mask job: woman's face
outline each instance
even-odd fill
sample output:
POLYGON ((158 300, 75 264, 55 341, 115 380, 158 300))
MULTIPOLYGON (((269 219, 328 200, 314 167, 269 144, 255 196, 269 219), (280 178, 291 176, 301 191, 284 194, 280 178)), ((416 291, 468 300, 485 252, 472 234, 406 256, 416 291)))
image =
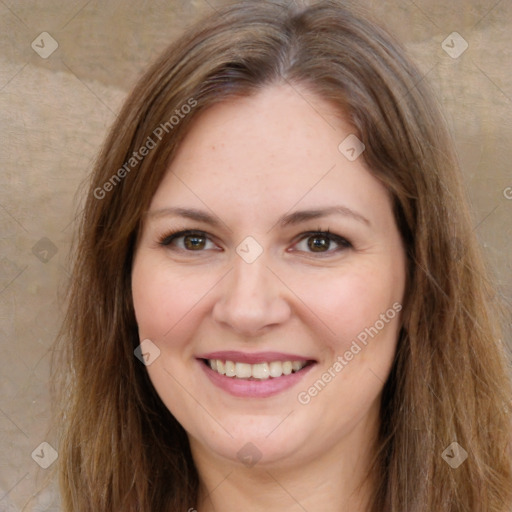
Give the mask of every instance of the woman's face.
POLYGON ((223 102, 204 112, 187 135, 152 201, 137 248, 132 274, 132 291, 140 338, 144 350, 149 353, 147 370, 158 395, 188 433, 195 459, 290 466, 325 457, 347 457, 355 462, 368 447, 378 424, 380 394, 394 358, 405 284, 405 255, 387 191, 366 168, 353 135, 349 124, 334 113, 332 106, 306 90, 283 85, 267 87, 254 96, 223 102))

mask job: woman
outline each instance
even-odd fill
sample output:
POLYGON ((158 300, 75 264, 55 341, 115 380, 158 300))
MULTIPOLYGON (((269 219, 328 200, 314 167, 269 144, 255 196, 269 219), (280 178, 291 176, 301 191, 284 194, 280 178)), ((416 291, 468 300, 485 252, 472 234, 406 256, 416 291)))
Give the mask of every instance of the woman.
POLYGON ((253 1, 222 10, 187 33, 148 70, 128 99, 104 147, 94 171, 82 221, 59 365, 63 432, 59 452, 63 510, 98 511, 252 510, 453 511, 509 511, 512 504, 510 377, 490 288, 472 231, 453 148, 429 88, 388 34, 348 7, 335 2, 319 2, 309 7, 253 1))

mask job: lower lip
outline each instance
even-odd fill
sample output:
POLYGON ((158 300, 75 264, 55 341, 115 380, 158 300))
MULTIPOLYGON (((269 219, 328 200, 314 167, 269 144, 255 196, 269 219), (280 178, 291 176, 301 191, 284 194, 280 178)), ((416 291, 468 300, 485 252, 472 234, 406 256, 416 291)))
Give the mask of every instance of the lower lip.
POLYGON ((276 395, 292 387, 300 381, 315 365, 315 363, 309 365, 297 372, 275 378, 270 378, 263 380, 248 380, 225 376, 218 373, 205 364, 203 360, 197 360, 201 367, 213 384, 230 394, 237 397, 243 397, 264 398, 276 395))

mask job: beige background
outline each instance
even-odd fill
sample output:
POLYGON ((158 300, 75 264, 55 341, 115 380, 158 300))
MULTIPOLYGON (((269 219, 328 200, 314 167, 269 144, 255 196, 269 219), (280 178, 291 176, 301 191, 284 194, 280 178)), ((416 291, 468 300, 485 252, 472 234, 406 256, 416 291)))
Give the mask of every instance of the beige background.
MULTIPOLYGON (((45 439, 48 410, 48 351, 62 316, 61 296, 69 265, 67 254, 75 225, 73 219, 79 185, 89 170, 96 153, 125 96, 147 63, 157 56, 169 41, 203 13, 208 13, 225 2, 211 0, 177 1, 112 0, 106 1, 0 0, 0 122, 2 137, 0 156, 0 325, 2 356, 0 364, 0 511, 59 511, 57 495, 53 489, 39 490, 47 471, 40 469, 30 455, 44 440, 55 445, 55 439, 45 439), (58 49, 45 60, 30 47, 46 31, 58 42, 58 49)), ((512 295, 511 262, 512 202, 503 192, 512 186, 512 49, 512 0, 458 0, 392 1, 364 0, 365 4, 406 46, 428 80, 433 83, 443 104, 463 165, 468 193, 473 207, 474 228, 492 268, 495 272, 501 293, 509 302, 512 295), (456 30, 470 46, 460 57, 453 59, 442 49, 442 42, 456 30)))

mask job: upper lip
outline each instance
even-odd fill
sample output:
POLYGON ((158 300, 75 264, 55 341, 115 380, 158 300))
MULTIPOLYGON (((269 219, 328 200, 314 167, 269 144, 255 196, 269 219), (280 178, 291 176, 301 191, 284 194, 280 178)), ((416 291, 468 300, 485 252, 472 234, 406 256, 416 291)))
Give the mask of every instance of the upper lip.
POLYGON ((301 355, 277 352, 263 352, 251 353, 236 351, 217 351, 215 352, 207 353, 197 356, 198 359, 206 359, 239 362, 253 364, 276 361, 314 361, 314 359, 301 355))

